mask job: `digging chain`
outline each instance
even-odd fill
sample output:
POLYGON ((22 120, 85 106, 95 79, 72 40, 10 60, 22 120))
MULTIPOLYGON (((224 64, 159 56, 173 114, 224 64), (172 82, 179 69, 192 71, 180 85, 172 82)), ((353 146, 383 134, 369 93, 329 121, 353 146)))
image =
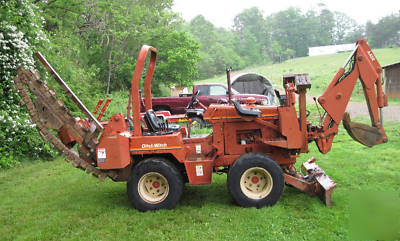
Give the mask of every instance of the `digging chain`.
POLYGON ((73 149, 70 149, 60 141, 60 139, 53 134, 40 117, 37 109, 24 85, 26 85, 35 96, 38 99, 46 100, 46 105, 63 118, 58 118, 58 121, 61 121, 61 125, 66 126, 69 132, 73 132, 81 136, 86 136, 84 129, 75 124, 75 120, 70 111, 65 107, 63 103, 57 100, 54 91, 50 90, 40 79, 38 75, 33 71, 26 71, 21 68, 18 68, 18 74, 14 79, 15 84, 14 87, 21 98, 21 105, 24 105, 27 109, 31 118, 31 122, 36 125, 36 127, 43 140, 47 142, 54 148, 58 149, 64 156, 67 162, 71 162, 73 166, 82 170, 89 174, 92 173, 93 176, 98 178, 103 182, 108 176, 112 179, 116 179, 118 175, 113 171, 107 171, 99 169, 81 158, 79 156, 73 149))

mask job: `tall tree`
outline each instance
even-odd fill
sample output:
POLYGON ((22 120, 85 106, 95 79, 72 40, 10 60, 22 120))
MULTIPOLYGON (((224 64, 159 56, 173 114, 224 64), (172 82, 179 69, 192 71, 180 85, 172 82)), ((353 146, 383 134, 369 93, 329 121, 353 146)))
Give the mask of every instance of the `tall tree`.
POLYGON ((319 31, 319 38, 318 38, 320 45, 326 45, 333 44, 334 26, 335 28, 334 14, 330 11, 327 9, 322 9, 320 14, 319 17, 320 22, 319 31))
POLYGON ((198 63, 199 75, 200 78, 207 78, 224 72, 226 67, 231 66, 236 69, 243 68, 244 62, 238 55, 234 49, 234 39, 235 37, 233 33, 227 30, 215 28, 213 24, 205 19, 201 14, 190 21, 186 28, 194 37, 200 43, 201 47, 200 62, 198 63))
MULTIPOLYGON (((275 46, 279 46, 279 48, 282 48, 282 51, 277 51, 271 50, 277 53, 284 53, 288 49, 295 50, 295 56, 303 56, 307 54, 308 49, 307 40, 309 35, 305 28, 306 24, 306 19, 299 9, 293 8, 288 9, 274 14, 269 17, 269 21, 271 25, 272 32, 271 33, 271 39, 275 46)), ((283 55, 279 56, 275 56, 282 60, 285 59, 283 55)))
POLYGON ((159 60, 156 68, 152 88, 153 93, 161 93, 160 85, 170 87, 173 85, 182 86, 189 86, 193 84, 193 80, 198 77, 197 64, 200 58, 198 53, 200 46, 187 32, 179 31, 172 31, 161 38, 160 41, 157 41, 158 55, 159 60))
POLYGON ((212 45, 216 43, 218 38, 216 29, 212 23, 205 19, 203 15, 198 15, 189 22, 188 26, 188 30, 201 44, 201 50, 207 52, 211 49, 212 45))
POLYGON ((359 26, 355 20, 351 18, 346 14, 341 12, 336 11, 335 13, 334 11, 334 21, 333 36, 333 40, 334 44, 341 44, 346 43, 346 40, 348 40, 350 34, 354 33, 355 31, 356 33, 359 28, 359 26))
POLYGON ((245 9, 234 18, 233 31, 238 35, 237 49, 240 55, 241 56, 247 59, 246 63, 249 64, 259 63, 263 62, 266 58, 267 40, 267 31, 266 22, 261 11, 256 7, 252 7, 254 8, 245 9))
POLYGON ((370 44, 374 47, 385 47, 393 45, 400 46, 400 10, 398 13, 389 15, 380 19, 378 23, 374 24, 371 22, 367 22, 366 27, 366 34, 368 38, 370 44))
MULTIPOLYGON (((142 45, 147 44, 157 47, 165 44, 165 38, 169 39, 175 33, 181 22, 177 15, 171 11, 172 0, 137 0, 133 2, 129 0, 117 0, 113 1, 103 0, 72 0, 71 4, 64 0, 56 1, 42 1, 41 5, 50 24, 48 24, 49 31, 53 31, 55 35, 70 35, 67 39, 73 41, 65 44, 75 53, 70 55, 70 59, 77 57, 79 65, 89 70, 95 78, 103 83, 107 94, 112 90, 125 89, 130 88, 130 77, 133 71, 136 57, 142 45), (56 17, 61 15, 68 19, 64 22, 58 22, 56 17)), ((198 51, 190 38, 183 34, 177 34, 180 36, 174 41, 183 41, 176 44, 187 47, 194 53, 186 57, 194 59, 187 59, 188 66, 198 59, 198 51)), ((197 75, 192 67, 184 69, 190 71, 181 75, 185 79, 174 78, 175 82, 192 81, 197 75)), ((170 64, 168 70, 162 67, 159 71, 177 72, 182 66, 170 64)), ((160 62, 167 63, 174 58, 164 55, 158 58, 160 62)), ((155 94, 160 94, 158 88, 154 88, 155 94)), ((162 76, 170 76, 166 73, 161 73, 162 76)), ((162 80, 167 84, 171 80, 162 80)), ((61 43, 63 39, 55 38, 61 43)), ((62 52, 69 53, 68 49, 62 52)))

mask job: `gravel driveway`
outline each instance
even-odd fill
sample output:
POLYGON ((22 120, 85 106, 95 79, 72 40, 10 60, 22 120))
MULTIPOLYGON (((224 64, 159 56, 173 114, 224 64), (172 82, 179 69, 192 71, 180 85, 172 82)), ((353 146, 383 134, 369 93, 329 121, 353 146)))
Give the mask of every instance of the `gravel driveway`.
MULTIPOLYGON (((349 102, 348 107, 347 105, 346 111, 350 113, 351 117, 361 116, 365 116, 369 117, 369 114, 368 109, 366 103, 356 102, 349 102)), ((383 108, 383 121, 391 121, 400 122, 400 106, 390 106, 383 108)))

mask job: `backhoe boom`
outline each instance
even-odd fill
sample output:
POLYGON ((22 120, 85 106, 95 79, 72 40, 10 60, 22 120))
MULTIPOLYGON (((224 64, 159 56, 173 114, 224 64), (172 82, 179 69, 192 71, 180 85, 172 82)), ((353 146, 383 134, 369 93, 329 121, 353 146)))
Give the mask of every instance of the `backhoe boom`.
POLYGON ((327 88, 324 92, 317 100, 326 112, 322 126, 315 132, 308 133, 316 142, 320 152, 326 153, 330 150, 334 136, 338 130, 338 126, 342 120, 345 128, 353 139, 367 146, 372 146, 378 144, 387 142, 387 137, 383 129, 382 120, 380 109, 387 105, 387 98, 384 94, 382 88, 382 81, 381 77, 382 69, 368 45, 364 39, 359 39, 357 43, 356 47, 343 67, 339 69, 327 88), (371 127, 363 124, 351 122, 349 114, 345 112, 347 106, 358 78, 360 79, 364 92, 371 120, 371 127), (346 66, 350 69, 345 70, 346 66))

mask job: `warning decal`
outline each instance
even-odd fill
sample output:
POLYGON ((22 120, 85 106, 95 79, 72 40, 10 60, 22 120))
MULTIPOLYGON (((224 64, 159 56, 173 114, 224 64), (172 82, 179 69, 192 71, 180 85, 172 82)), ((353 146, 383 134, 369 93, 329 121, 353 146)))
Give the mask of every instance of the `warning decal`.
POLYGON ((97 151, 97 159, 99 163, 105 163, 106 159, 106 149, 104 148, 98 148, 97 151))
POLYGON ((204 175, 203 172, 203 166, 201 165, 196 165, 196 176, 203 176, 204 175))

